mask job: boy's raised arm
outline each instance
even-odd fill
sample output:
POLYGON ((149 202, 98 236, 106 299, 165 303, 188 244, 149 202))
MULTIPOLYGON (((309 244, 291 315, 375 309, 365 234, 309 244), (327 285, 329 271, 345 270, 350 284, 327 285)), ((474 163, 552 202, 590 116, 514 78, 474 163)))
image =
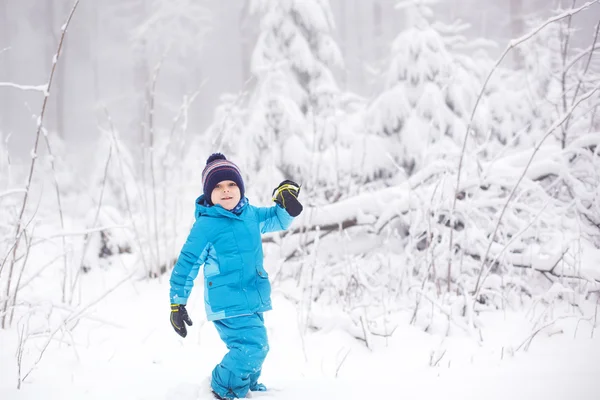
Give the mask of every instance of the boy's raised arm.
POLYGON ((294 218, 284 209, 278 205, 275 205, 271 207, 257 207, 258 218, 260 223, 260 227, 261 233, 265 233, 278 231, 287 229, 291 224, 294 218))

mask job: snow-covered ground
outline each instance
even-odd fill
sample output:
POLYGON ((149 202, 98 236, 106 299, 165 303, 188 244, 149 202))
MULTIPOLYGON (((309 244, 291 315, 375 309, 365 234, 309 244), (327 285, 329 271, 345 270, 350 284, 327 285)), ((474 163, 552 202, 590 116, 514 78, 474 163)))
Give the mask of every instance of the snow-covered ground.
MULTIPOLYGON (((458 331, 446 338, 425 333, 405 322, 398 325, 389 338, 371 336, 370 348, 340 329, 300 332, 298 309, 280 291, 274 290, 274 310, 266 314, 271 350, 264 367, 262 382, 270 388, 270 392, 253 394, 253 398, 300 399, 546 399, 597 399, 600 392, 600 333, 593 328, 595 321, 562 316, 576 314, 560 305, 551 308, 541 305, 520 311, 501 311, 480 315, 484 328, 472 338, 458 331), (533 334, 532 327, 542 314, 555 323, 536 334, 527 350, 521 345, 533 334)), ((194 324, 185 340, 174 333, 168 321, 168 277, 160 280, 128 280, 87 311, 72 333, 55 335, 38 365, 17 391, 17 367, 18 329, 0 330, 0 399, 210 399, 207 376, 226 351, 212 324, 205 321, 200 287, 193 293, 189 308, 194 324)), ((86 297, 90 301, 111 288, 126 272, 97 270, 85 276, 86 297)), ((20 374, 25 375, 37 359, 48 338, 47 331, 27 338, 20 374)), ((588 303, 587 315, 594 315, 594 305, 588 303)), ((37 314, 43 314, 44 304, 39 304, 37 314)), ((66 317, 70 312, 54 310, 66 317)))

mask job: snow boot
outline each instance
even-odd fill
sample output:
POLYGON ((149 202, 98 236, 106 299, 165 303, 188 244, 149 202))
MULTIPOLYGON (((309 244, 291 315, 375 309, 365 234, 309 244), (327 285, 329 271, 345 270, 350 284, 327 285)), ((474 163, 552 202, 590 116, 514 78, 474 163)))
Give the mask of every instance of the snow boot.
POLYGON ((211 391, 215 399, 222 400, 232 400, 236 398, 232 397, 222 397, 213 390, 211 391))

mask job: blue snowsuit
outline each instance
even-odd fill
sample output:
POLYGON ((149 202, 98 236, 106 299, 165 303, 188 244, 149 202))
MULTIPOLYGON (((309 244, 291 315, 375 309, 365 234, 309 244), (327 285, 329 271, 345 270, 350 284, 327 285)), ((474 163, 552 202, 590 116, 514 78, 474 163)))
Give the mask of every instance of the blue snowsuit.
POLYGON ((250 388, 255 389, 269 347, 262 313, 272 309, 270 296, 271 290, 268 275, 263 266, 263 256, 261 234, 286 229, 294 219, 284 209, 277 205, 270 207, 254 207, 243 198, 241 208, 236 214, 218 205, 209 206, 201 195, 196 201, 195 221, 170 277, 170 298, 172 304, 186 304, 200 268, 204 264, 204 301, 208 320, 213 321, 221 338, 230 350, 212 372, 212 388, 219 396, 244 398, 250 388))

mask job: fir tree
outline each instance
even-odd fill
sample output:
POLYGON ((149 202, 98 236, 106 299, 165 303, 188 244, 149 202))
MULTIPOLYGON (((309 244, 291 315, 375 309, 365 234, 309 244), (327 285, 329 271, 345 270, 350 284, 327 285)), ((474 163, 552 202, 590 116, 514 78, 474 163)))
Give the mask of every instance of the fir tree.
MULTIPOLYGON (((367 111, 366 128, 379 148, 384 149, 409 176, 421 167, 428 155, 436 158, 442 154, 448 154, 452 147, 462 142, 471 111, 477 97, 479 86, 479 67, 471 63, 455 49, 465 40, 459 34, 463 26, 449 26, 431 22, 432 11, 429 6, 436 1, 410 1, 401 1, 397 6, 405 13, 406 28, 397 36, 392 45, 389 65, 385 74, 384 92, 376 98, 367 111), (444 151, 435 151, 444 147, 444 151)), ((478 119, 473 127, 475 134, 481 134, 485 125, 478 119)), ((380 159, 379 164, 372 167, 384 171, 390 169, 386 160, 380 159)))
POLYGON ((248 153, 261 155, 253 160, 245 160, 245 164, 252 166, 258 179, 264 179, 265 183, 282 178, 303 179, 323 185, 335 178, 336 168, 326 168, 320 161, 322 157, 329 157, 339 135, 337 120, 341 93, 330 69, 343 66, 339 49, 331 36, 334 24, 328 0, 294 1, 274 1, 257 0, 252 3, 252 11, 261 14, 260 33, 252 58, 252 71, 256 81, 256 86, 250 100, 248 131, 244 140, 244 148, 254 149, 248 153))

